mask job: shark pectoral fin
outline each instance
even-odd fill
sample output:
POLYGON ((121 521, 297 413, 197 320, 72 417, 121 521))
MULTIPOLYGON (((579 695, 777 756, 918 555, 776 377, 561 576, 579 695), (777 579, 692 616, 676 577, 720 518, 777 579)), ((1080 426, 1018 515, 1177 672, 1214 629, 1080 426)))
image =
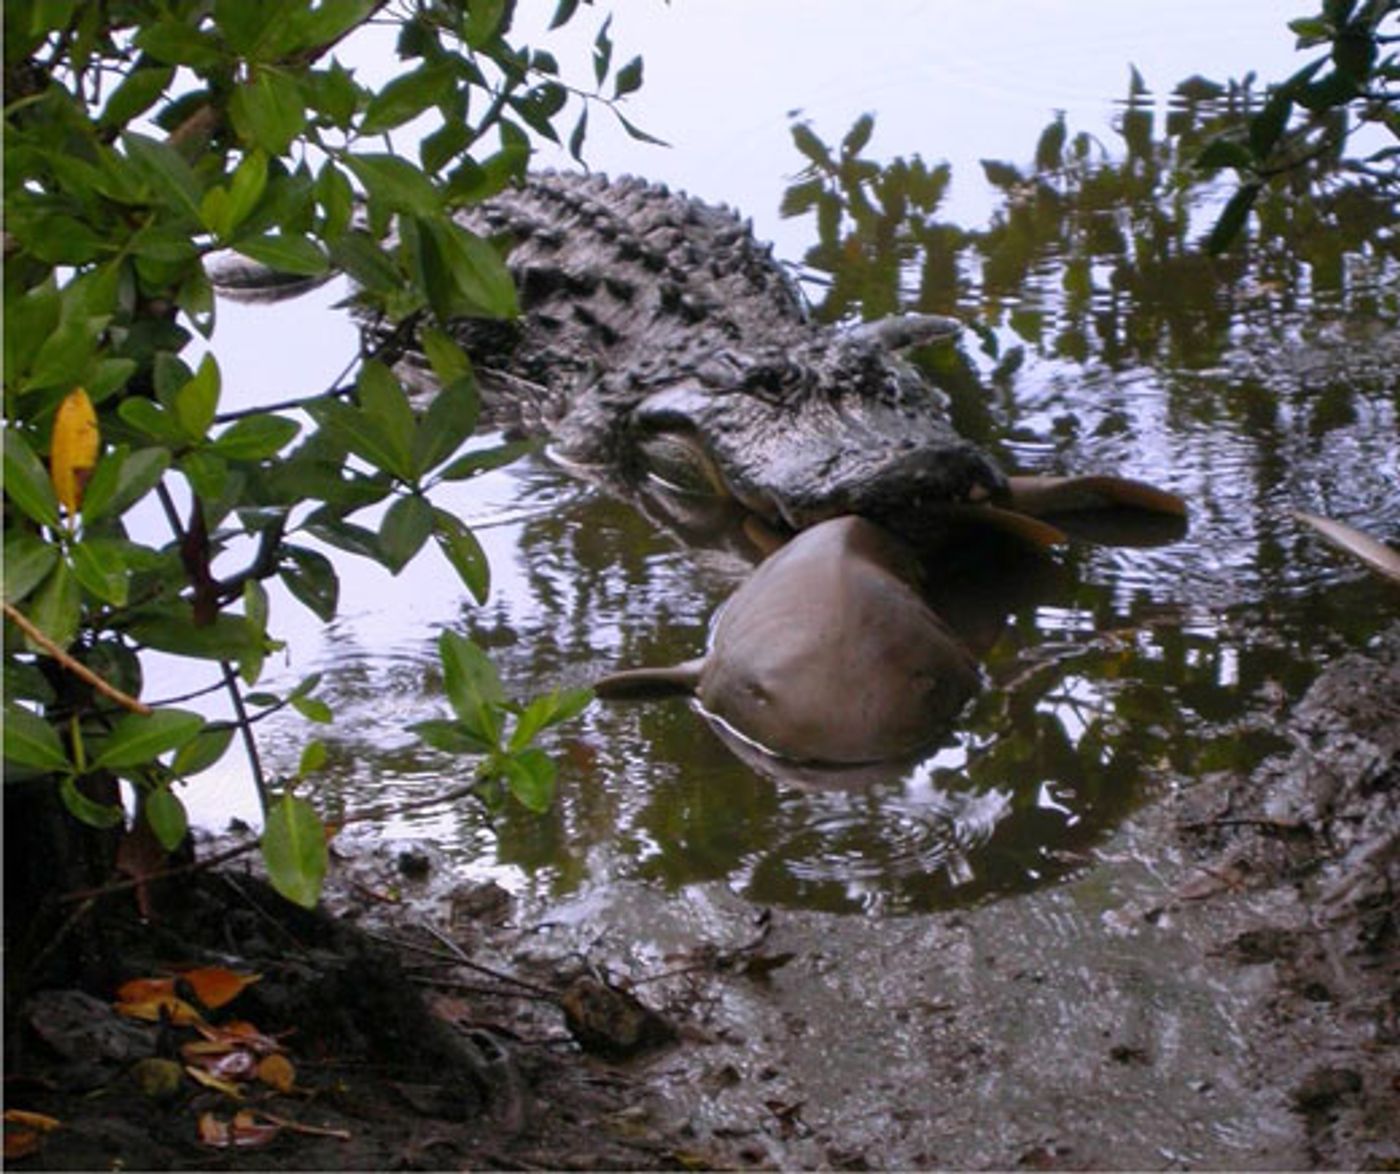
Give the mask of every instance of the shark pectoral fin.
POLYGON ((605 700, 645 700, 694 695, 706 661, 700 658, 672 666, 638 668, 611 673, 596 682, 594 688, 596 696, 605 700))
POLYGON ((1295 511, 1295 517, 1315 530, 1332 545, 1354 556, 1380 573, 1396 581, 1400 581, 1400 553, 1369 535, 1355 528, 1328 518, 1301 511, 1295 511))
POLYGON ((1024 540, 1034 546, 1049 547, 1067 544, 1069 538, 1062 530, 1023 511, 987 505, 945 504, 937 508, 936 515, 946 523, 966 525, 975 529, 986 528, 1024 540))
POLYGON ((1050 514, 1122 508, 1136 509, 1181 518, 1187 515, 1187 504, 1178 496, 1137 480, 1107 475, 1080 476, 1013 476, 1008 479, 1014 510, 1039 517, 1050 514))

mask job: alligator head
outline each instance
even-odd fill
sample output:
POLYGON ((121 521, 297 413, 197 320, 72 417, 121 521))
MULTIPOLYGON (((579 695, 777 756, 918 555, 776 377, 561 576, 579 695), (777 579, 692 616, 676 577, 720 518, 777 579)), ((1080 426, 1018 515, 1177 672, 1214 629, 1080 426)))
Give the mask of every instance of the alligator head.
POLYGON ((745 350, 723 345, 680 369, 671 361, 606 375, 575 400, 554 425, 554 453, 567 464, 606 468, 607 477, 641 493, 729 501, 775 529, 794 533, 836 516, 857 513, 916 541, 940 531, 953 508, 1007 503, 1008 482, 987 453, 959 436, 948 422, 946 399, 897 354, 904 346, 952 341, 960 327, 950 319, 908 315, 846 332, 813 331, 786 344, 745 350))

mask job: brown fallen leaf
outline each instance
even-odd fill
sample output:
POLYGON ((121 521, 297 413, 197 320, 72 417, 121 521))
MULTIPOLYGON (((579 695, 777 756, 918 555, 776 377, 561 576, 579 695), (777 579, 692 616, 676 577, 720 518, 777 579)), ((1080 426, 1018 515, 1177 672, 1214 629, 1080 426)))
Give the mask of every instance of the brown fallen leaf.
POLYGON ((285 1050, 277 1038, 265 1034, 252 1024, 245 1021, 237 1020, 220 1025, 212 1025, 202 1021, 193 1025, 210 1045, 221 1045, 226 1050, 245 1048, 260 1056, 285 1050))
POLYGON ((260 1148, 268 1144, 280 1134, 282 1128, 277 1122, 259 1121, 255 1113, 242 1109, 228 1122, 210 1112, 203 1113, 198 1120, 197 1132, 200 1142, 213 1148, 260 1148))
POLYGON ((202 1022, 202 1017, 194 1007, 173 995, 161 995, 146 1000, 130 1002, 120 1001, 113 1005, 118 1013, 128 1017, 150 1022, 160 1022, 165 1019, 177 1026, 195 1025, 202 1022))
POLYGON ((8 1109, 3 1112, 3 1156, 6 1161, 14 1161, 28 1156, 38 1151, 45 1135, 62 1124, 58 1119, 40 1113, 23 1110, 8 1109))
POLYGON ((243 1090, 236 1084, 229 1080, 222 1079, 194 1065, 187 1064, 184 1069, 196 1082, 206 1087, 223 1093, 233 1099, 240 1101, 243 1097, 243 1090))

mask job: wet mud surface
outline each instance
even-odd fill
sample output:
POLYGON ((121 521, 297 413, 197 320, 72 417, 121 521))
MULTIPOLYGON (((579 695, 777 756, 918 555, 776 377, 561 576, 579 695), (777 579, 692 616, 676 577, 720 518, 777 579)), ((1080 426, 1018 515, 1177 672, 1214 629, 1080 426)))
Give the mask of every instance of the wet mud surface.
POLYGON ((107 989, 38 991, 7 1020, 6 1107, 42 1112, 60 1122, 14 1169, 687 1168, 1397 1168, 1400 1151, 1400 629, 1328 667, 1280 728, 1292 745, 1247 777, 1223 773, 1164 790, 1061 885, 956 912, 881 919, 755 908, 720 885, 694 885, 670 895, 640 884, 613 884, 561 901, 525 907, 492 883, 462 882, 435 849, 346 843, 333 870, 329 918, 291 910, 238 866, 191 882, 161 920, 120 930, 124 978, 204 964, 262 973, 225 1011, 279 1037, 298 1074, 291 1092, 246 1085, 241 1102, 185 1078, 159 1091, 140 1079, 140 1060, 175 1056, 186 1029, 119 1018, 107 989), (241 1106, 321 1132, 281 1128, 260 1148, 210 1148, 196 1134, 202 1111, 228 1118, 241 1106))

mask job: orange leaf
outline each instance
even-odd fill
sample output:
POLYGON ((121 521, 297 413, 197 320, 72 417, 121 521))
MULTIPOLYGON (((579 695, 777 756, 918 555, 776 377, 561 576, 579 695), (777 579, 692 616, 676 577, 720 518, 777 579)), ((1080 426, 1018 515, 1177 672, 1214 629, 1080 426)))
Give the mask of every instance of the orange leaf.
POLYGON ((225 1045, 225 1050, 243 1047, 261 1055, 284 1050, 278 1040, 261 1032, 253 1025, 245 1021, 231 1021, 225 1024, 216 1026, 201 1022, 195 1025, 198 1031, 212 1044, 225 1045))
POLYGON ((44 1134, 59 1126, 60 1122, 55 1118, 35 1112, 11 1109, 4 1111, 3 1155, 6 1161, 18 1160, 34 1153, 41 1147, 44 1134))
POLYGON ((179 977, 190 984, 199 1000, 210 1010, 226 1005, 249 985, 260 980, 261 974, 240 974, 223 968, 213 967, 184 971, 179 977))
POLYGON ((54 421, 50 452, 50 473, 56 495, 71 517, 78 512, 85 486, 96 463, 100 442, 96 416, 90 399, 82 388, 76 388, 60 403, 54 421))
POLYGON ((256 1070, 257 1078, 278 1092, 289 1093, 295 1090, 295 1067, 285 1056, 278 1054, 265 1056, 258 1064, 256 1070))
POLYGON ((124 1003, 144 1003, 161 997, 174 995, 174 978, 141 978, 130 980, 117 989, 117 1001, 124 1003))
POLYGON ((223 1093, 236 1100, 241 1100, 243 1095, 242 1088, 228 1080, 221 1079, 193 1065, 186 1065, 185 1070, 196 1082, 206 1087, 223 1093))
POLYGON ((172 995, 167 995, 136 1002, 119 1002, 114 1006, 117 1012, 128 1017, 153 1022, 160 1022, 164 1014, 170 1022, 178 1026, 186 1026, 202 1022, 201 1016, 192 1006, 172 995))

